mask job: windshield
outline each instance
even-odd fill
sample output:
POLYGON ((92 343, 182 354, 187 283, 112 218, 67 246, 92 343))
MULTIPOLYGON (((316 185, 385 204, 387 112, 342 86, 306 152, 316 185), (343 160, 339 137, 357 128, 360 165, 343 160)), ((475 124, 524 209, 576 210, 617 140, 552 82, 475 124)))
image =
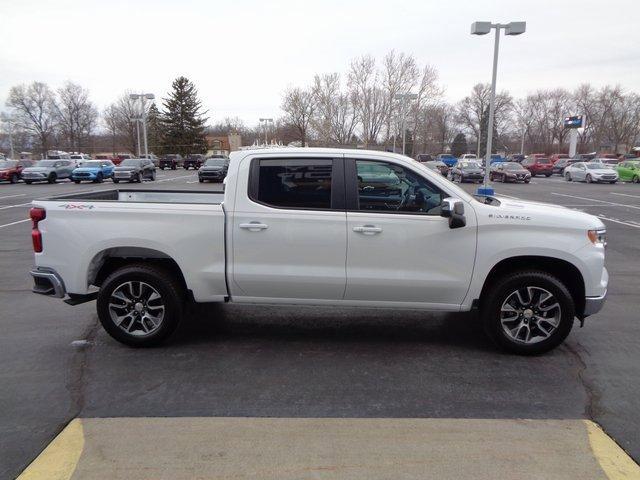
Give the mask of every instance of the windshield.
POLYGON ((83 167, 93 168, 97 168, 101 167, 104 162, 100 161, 87 161, 83 163, 83 167))
POLYGON ((507 163, 503 164, 503 168, 506 170, 524 170, 524 167, 517 163, 515 163, 509 162, 511 163, 507 163))
POLYGON ((546 158, 537 158, 537 163, 542 164, 547 164, 551 163, 550 159, 546 158))
POLYGON ((227 160, 220 158, 217 159, 210 159, 206 160, 205 165, 208 166, 224 166, 227 160))
POLYGON ((17 164, 17 162, 15 161, 0 160, 0 169, 3 169, 15 167, 17 164))
POLYGON ((34 166, 39 167, 51 167, 58 161, 54 160, 39 160, 41 161, 37 161, 34 166))
POLYGON ((459 164, 460 168, 466 169, 464 168, 471 168, 478 169, 481 167, 480 166, 477 162, 471 161, 466 161, 464 162, 460 162, 459 164))
POLYGON ((602 163, 588 163, 586 164, 585 164, 588 169, 593 169, 591 170, 607 168, 609 166, 602 163))
POLYGON ((136 159, 126 159, 122 161, 120 165, 123 166, 132 166, 136 167, 140 165, 140 160, 136 159))

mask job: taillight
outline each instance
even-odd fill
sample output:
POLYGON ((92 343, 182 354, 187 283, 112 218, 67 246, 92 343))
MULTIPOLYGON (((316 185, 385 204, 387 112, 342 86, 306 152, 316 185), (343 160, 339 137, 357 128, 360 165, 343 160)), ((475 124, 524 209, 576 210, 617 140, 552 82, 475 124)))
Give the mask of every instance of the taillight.
POLYGON ((39 208, 35 207, 30 209, 30 217, 33 223, 32 226, 32 231, 31 233, 34 252, 40 253, 43 250, 42 235, 38 228, 38 223, 42 220, 46 218, 46 212, 44 208, 39 208))

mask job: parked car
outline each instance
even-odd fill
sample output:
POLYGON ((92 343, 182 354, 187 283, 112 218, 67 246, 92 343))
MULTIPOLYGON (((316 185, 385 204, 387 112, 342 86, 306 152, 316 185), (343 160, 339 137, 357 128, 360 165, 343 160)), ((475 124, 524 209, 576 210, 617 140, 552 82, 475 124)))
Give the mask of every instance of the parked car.
POLYGON ((60 179, 70 178, 73 170, 75 167, 75 161, 68 159, 58 160, 48 159, 35 162, 33 166, 23 169, 21 173, 22 178, 26 184, 30 184, 34 182, 39 182, 46 181, 49 183, 54 183, 60 179))
POLYGON ((518 182, 530 183, 531 173, 519 163, 515 162, 503 162, 492 165, 490 173, 490 181, 500 181, 504 183, 512 181, 517 183, 518 182))
POLYGON ((91 160, 90 156, 86 154, 81 154, 73 153, 69 155, 69 158, 75 162, 76 167, 82 166, 85 162, 91 160))
POLYGON ((512 154, 508 156, 507 155, 506 161, 508 162, 512 162, 521 163, 523 159, 524 161, 525 155, 521 154, 512 154))
POLYGON ((90 181, 98 183, 102 183, 106 179, 112 177, 115 166, 110 160, 90 160, 84 162, 82 166, 74 169, 72 173, 72 179, 77 185, 82 181, 90 181))
POLYGON ((613 184, 617 182, 619 178, 618 173, 611 168, 600 163, 586 162, 577 162, 565 168, 564 176, 567 181, 584 181, 588 183, 594 183, 592 182, 603 183, 605 182, 613 184))
POLYGON ((459 160, 454 167, 450 170, 449 175, 451 180, 463 183, 467 181, 478 183, 482 181, 484 177, 483 169, 477 161, 469 161, 459 160))
POLYGON ((205 160, 204 165, 199 169, 198 174, 199 182, 202 183, 205 181, 212 181, 221 182, 227 175, 229 164, 229 159, 225 158, 210 158, 205 160))
POLYGON ((154 166, 159 167, 159 159, 155 154, 151 153, 147 154, 143 154, 138 157, 139 158, 145 158, 151 160, 154 165, 154 166))
POLYGON ((600 218, 579 211, 515 199, 484 198, 481 202, 454 184, 402 155, 373 151, 338 149, 275 148, 232 152, 225 193, 140 190, 129 196, 117 191, 56 196, 51 199, 34 199, 31 212, 35 268, 30 272, 34 280, 33 292, 60 298, 70 297, 74 305, 96 299, 97 316, 105 330, 118 341, 136 347, 156 345, 171 336, 183 316, 185 301, 255 303, 322 305, 400 308, 461 312, 477 308, 486 333, 500 346, 516 353, 529 355, 549 351, 563 342, 573 327, 575 317, 582 319, 599 311, 605 302, 608 280, 605 259, 606 229, 600 218), (445 245, 449 254, 425 254, 425 245, 445 245), (93 211, 89 217, 66 208, 71 201, 93 211))
POLYGON ((190 168, 194 168, 196 170, 200 168, 203 164, 205 160, 205 155, 201 154, 190 154, 186 156, 183 162, 183 166, 186 171, 190 168))
POLYGON ((444 162, 435 160, 434 161, 424 162, 422 162, 426 167, 446 177, 447 177, 450 170, 450 169, 444 162))
POLYGON ((7 181, 11 183, 16 183, 20 180, 23 169, 32 166, 33 162, 30 160, 10 160, 2 159, 0 162, 0 181, 7 181))
POLYGON ((136 158, 134 155, 129 154, 125 153, 122 153, 115 156, 112 161, 116 166, 121 164, 120 163, 125 160, 136 158))
POLYGON ((477 157, 476 154, 464 154, 459 157, 459 160, 476 161, 477 161, 477 157))
POLYGON ((565 168, 569 165, 579 162, 579 160, 574 158, 562 158, 564 159, 560 159, 553 165, 552 172, 554 174, 558 174, 563 176, 565 168))
POLYGON ((163 170, 167 168, 174 170, 179 167, 183 167, 183 157, 179 154, 168 154, 162 156, 159 161, 159 168, 163 170))
POLYGON ((618 159, 621 161, 632 160, 640 160, 638 157, 638 155, 634 153, 627 153, 619 155, 618 159))
POLYGON ((629 181, 635 183, 640 183, 640 160, 627 160, 620 163, 616 168, 620 180, 625 181, 629 181))
POLYGON ((114 162, 114 166, 115 164, 114 159, 111 155, 101 154, 97 154, 99 155, 95 155, 94 159, 99 160, 108 160, 114 162))
POLYGON ((532 176, 541 175, 548 177, 552 176, 553 170, 553 165, 550 159, 546 157, 539 156, 534 154, 526 157, 521 163, 521 165, 530 171, 532 176))
POLYGON ((430 154, 423 153, 417 155, 416 158, 417 161, 422 163, 427 162, 433 161, 434 160, 432 155, 430 154))
POLYGON ((596 157, 596 153, 590 153, 586 154, 577 154, 572 158, 580 162, 588 162, 592 160, 596 157))
POLYGON ((447 167, 452 167, 457 163, 458 159, 454 156, 450 154, 440 154, 436 157, 438 161, 441 161, 447 165, 447 167))
POLYGON ((549 157, 549 158, 554 166, 559 160, 564 159, 568 159, 570 158, 568 154, 554 154, 549 157))
POLYGON ((156 168, 151 160, 147 159, 127 159, 122 161, 122 163, 114 168, 112 179, 114 183, 119 183, 121 181, 135 182, 140 183, 145 179, 153 181, 156 179, 156 168))
POLYGON ((601 157, 597 157, 590 161, 593 163, 599 163, 605 165, 615 166, 619 164, 620 162, 617 158, 601 157))

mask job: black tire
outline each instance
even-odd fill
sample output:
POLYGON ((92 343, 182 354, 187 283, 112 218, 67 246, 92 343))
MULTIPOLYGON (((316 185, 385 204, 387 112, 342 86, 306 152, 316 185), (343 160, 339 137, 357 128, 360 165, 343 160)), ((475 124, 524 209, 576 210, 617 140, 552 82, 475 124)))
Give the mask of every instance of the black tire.
POLYGON ((119 179, 115 178, 112 178, 112 180, 114 184, 118 184, 119 183, 119 179))
POLYGON ((509 274, 495 281, 482 302, 480 313, 485 331, 489 338, 500 347, 512 353, 523 355, 534 355, 544 353, 553 349, 564 341, 572 329, 575 315, 575 308, 574 301, 566 286, 556 276, 540 271, 523 271, 509 274), (500 318, 500 312, 503 304, 514 291, 527 287, 536 287, 541 288, 552 294, 560 307, 560 317, 558 325, 547 338, 536 343, 527 343, 518 341, 508 336, 504 330, 500 318))
POLYGON ((96 182, 99 183, 103 183, 104 179, 102 173, 98 173, 96 177, 96 182))
POLYGON ((204 183, 204 180, 201 178, 199 178, 199 183, 204 183))
POLYGON ((134 347, 148 347, 157 346, 168 338, 176 329, 182 318, 184 307, 184 291, 180 283, 174 275, 162 268, 143 264, 133 264, 118 269, 108 276, 101 286, 97 299, 97 313, 103 327, 112 338, 126 345, 134 347), (157 291, 164 306, 164 314, 158 328, 147 335, 137 336, 125 331, 117 325, 111 317, 109 310, 109 306, 111 299, 111 294, 120 286, 127 282, 143 282, 150 286, 157 291))
POLYGON ((640 177, 637 176, 637 175, 632 178, 632 183, 640 183, 640 177))
POLYGON ((166 167, 163 166, 159 167, 161 170, 164 170, 165 168, 166 167))
POLYGON ((55 173, 51 173, 47 179, 48 183, 52 184, 56 183, 57 179, 57 174, 55 173))
POLYGON ((495 177, 494 176, 493 174, 490 174, 489 179, 492 183, 493 182, 495 177))
POLYGON ((565 179, 567 182, 571 182, 572 180, 571 175, 568 171, 565 175, 565 179))
POLYGON ((154 169, 151 174, 150 180, 153 181, 157 180, 156 179, 156 172, 154 169))
POLYGON ((618 182, 616 181, 611 181, 610 184, 615 184, 618 182))
POLYGON ((30 180, 25 180, 25 184, 29 184, 28 185, 32 184, 32 181, 30 180))
POLYGON ((529 184, 530 182, 530 180, 524 180, 525 185, 526 184, 529 184))
POLYGON ((171 168, 171 170, 176 170, 177 166, 176 165, 172 165, 171 168))
POLYGON ((80 184, 82 182, 79 180, 74 180, 75 185, 76 184, 80 184))
POLYGON ((586 183, 593 183, 593 180, 590 174, 588 174, 585 179, 586 183))
POLYGON ((133 181, 136 183, 140 183, 142 182, 142 178, 140 173, 137 173, 133 181))
POLYGON ((545 177, 549 178, 552 174, 550 173, 546 174, 545 173, 545 177))

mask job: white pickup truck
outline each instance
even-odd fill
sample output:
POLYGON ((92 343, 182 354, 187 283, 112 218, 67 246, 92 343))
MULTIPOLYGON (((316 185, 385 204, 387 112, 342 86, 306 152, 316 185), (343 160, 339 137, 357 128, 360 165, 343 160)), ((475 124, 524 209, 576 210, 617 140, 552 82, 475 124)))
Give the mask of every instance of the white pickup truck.
POLYGON ((132 346, 156 345, 175 330, 187 301, 404 308, 454 312, 477 310, 489 336, 501 347, 522 355, 547 351, 561 343, 569 333, 576 317, 580 320, 599 311, 605 300, 608 278, 604 263, 606 241, 604 224, 594 216, 560 207, 503 198, 475 198, 433 171, 407 157, 381 152, 337 149, 284 148, 232 152, 224 194, 204 191, 116 190, 68 195, 33 201, 34 292, 61 298, 71 305, 97 299, 97 314, 106 331, 119 341, 132 346))

